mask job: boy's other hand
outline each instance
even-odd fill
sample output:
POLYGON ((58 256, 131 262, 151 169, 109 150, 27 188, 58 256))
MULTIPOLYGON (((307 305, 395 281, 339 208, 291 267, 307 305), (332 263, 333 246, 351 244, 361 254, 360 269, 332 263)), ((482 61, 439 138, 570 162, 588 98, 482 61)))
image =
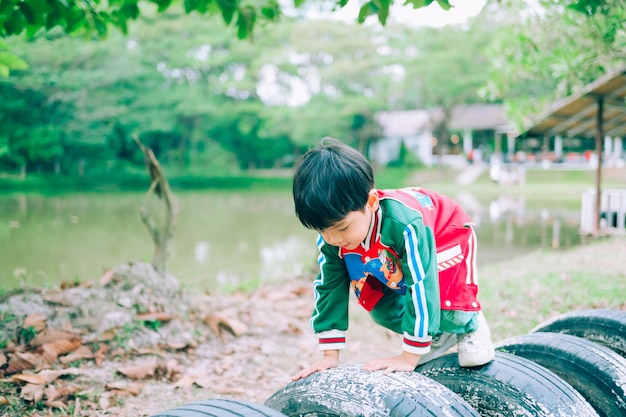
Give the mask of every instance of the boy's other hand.
POLYGON ((313 373, 318 372, 337 367, 339 362, 339 351, 335 350, 325 350, 323 359, 308 367, 302 370, 291 378, 294 381, 308 376, 313 373))
POLYGON ((364 369, 370 371, 383 370, 383 374, 387 375, 392 372, 410 372, 414 371, 420 358, 420 355, 411 354, 407 352, 403 352, 402 354, 387 358, 374 359, 364 364, 364 369))

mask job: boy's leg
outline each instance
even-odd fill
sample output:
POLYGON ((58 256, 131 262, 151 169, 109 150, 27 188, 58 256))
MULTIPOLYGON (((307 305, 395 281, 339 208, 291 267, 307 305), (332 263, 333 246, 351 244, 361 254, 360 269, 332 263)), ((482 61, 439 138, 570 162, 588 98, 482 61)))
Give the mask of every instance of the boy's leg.
POLYGON ((441 333, 440 335, 433 337, 431 346, 431 350, 420 358, 418 365, 423 364, 439 357, 445 354, 452 348, 457 344, 457 335, 450 333, 441 333))
MULTIPOLYGON (((405 303, 404 296, 398 294, 390 291, 377 304, 374 309, 369 313, 374 322, 396 333, 402 334, 402 318, 405 307, 405 303)), ((447 333, 443 333, 433 337, 430 351, 421 357, 418 364, 422 364, 441 356, 446 353, 458 343, 457 334, 447 333)))
POLYGON ((374 322, 396 333, 401 334, 403 333, 402 326, 403 315, 405 310, 405 303, 404 296, 393 291, 383 287, 384 296, 380 299, 374 308, 370 312, 370 316, 374 322))
POLYGON ((458 353, 459 365, 462 367, 472 367, 484 365, 492 360, 495 355, 495 349, 491 340, 491 334, 489 326, 482 312, 478 312, 478 328, 472 332, 458 335, 458 353))

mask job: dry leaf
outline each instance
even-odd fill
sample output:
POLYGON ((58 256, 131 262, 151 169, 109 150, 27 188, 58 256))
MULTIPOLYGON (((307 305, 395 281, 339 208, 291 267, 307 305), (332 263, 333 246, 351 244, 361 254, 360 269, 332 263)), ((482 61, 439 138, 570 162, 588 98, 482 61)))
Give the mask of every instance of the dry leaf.
POLYGON ((107 286, 114 278, 115 276, 115 270, 113 269, 107 269, 100 278, 99 280, 99 284, 103 287, 107 286))
POLYGON ((6 355, 3 354, 5 353, 0 352, 0 368, 1 368, 7 363, 7 359, 6 355))
POLYGON ((108 347, 105 343, 101 343, 99 344, 99 348, 94 354, 94 356, 96 363, 97 366, 102 366, 103 363, 106 358, 106 354, 108 351, 108 347))
POLYGON ((46 322, 47 318, 41 315, 37 314, 31 314, 26 316, 22 325, 24 329, 32 327, 38 333, 46 328, 46 322))
POLYGON ((46 329, 30 341, 30 345, 35 346, 40 346, 46 343, 55 343, 65 341, 70 342, 70 345, 74 345, 77 343, 79 344, 70 350, 67 350, 63 352, 57 351, 59 354, 66 353, 75 349, 81 344, 81 337, 73 333, 58 330, 46 329))
POLYGON ((33 352, 40 355, 40 359, 36 370, 46 369, 51 368, 53 364, 57 362, 58 355, 55 348, 52 344, 46 343, 39 348, 33 352))
POLYGON ((83 370, 78 369, 74 368, 69 369, 55 370, 43 370, 36 374, 19 374, 13 375, 11 379, 14 381, 20 381, 27 382, 31 384, 45 384, 53 381, 64 375, 78 375, 83 373, 83 370))
POLYGON ((35 368, 39 362, 39 356, 32 353, 18 351, 12 354, 8 354, 9 363, 5 373, 10 374, 24 370, 31 369, 35 368))
POLYGON ((139 321, 151 321, 168 322, 172 320, 171 314, 164 312, 151 312, 145 313, 135 315, 135 319, 139 321))
POLYGON ((44 385, 49 382, 45 376, 37 374, 16 374, 11 377, 11 380, 15 382, 21 381, 36 385, 44 385))
POLYGON ((222 395, 231 394, 246 394, 246 390, 242 388, 235 388, 229 387, 231 388, 223 387, 218 387, 213 390, 217 393, 222 395))
POLYGON ((71 302, 67 300, 64 293, 60 293, 56 294, 50 294, 42 296, 42 299, 48 303, 67 307, 72 306, 71 302))
POLYGON ((85 345, 81 345, 78 349, 71 353, 67 355, 60 358, 60 362, 65 365, 78 360, 87 359, 94 359, 94 354, 89 347, 85 345))
POLYGON ((223 314, 218 313, 207 316, 204 321, 209 327, 216 335, 221 336, 222 334, 222 328, 228 331, 232 334, 236 336, 240 336, 246 333, 248 329, 247 325, 241 322, 236 319, 228 317, 223 314))
POLYGON ((60 401, 46 401, 45 400, 44 405, 48 407, 53 408, 65 409, 67 406, 64 402, 60 401))
POLYGON ((128 366, 116 369, 118 370, 116 371, 132 379, 142 379, 153 376, 155 372, 157 367, 156 363, 153 362, 144 364, 128 366))
POLYGON ((118 381, 107 384, 105 387, 108 390, 113 390, 117 391, 126 392, 132 395, 139 395, 143 389, 143 385, 135 382, 118 381))
POLYGON ((213 381, 210 377, 206 375, 194 374, 184 374, 174 386, 174 387, 179 388, 190 388, 194 384, 195 384, 202 388, 209 388, 214 385, 213 381))
POLYGON ((171 359, 167 361, 166 365, 166 369, 165 376, 168 380, 173 381, 184 371, 184 368, 179 364, 177 360, 173 359, 171 359))
POLYGON ((0 406, 8 405, 10 404, 9 400, 5 397, 4 396, 0 396, 0 406))
POLYGON ((20 398, 22 398, 28 401, 37 402, 42 401, 44 393, 43 385, 26 384, 22 389, 20 394, 20 398))

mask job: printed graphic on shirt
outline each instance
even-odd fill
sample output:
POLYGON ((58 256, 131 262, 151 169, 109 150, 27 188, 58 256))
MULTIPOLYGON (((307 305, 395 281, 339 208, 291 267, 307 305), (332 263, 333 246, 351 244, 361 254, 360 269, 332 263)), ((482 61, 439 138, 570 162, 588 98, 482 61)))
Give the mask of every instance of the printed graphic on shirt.
POLYGON ((350 253, 344 254, 344 258, 355 294, 359 297, 366 281, 369 276, 373 276, 384 285, 403 294, 406 292, 405 282, 401 267, 400 262, 391 252, 384 248, 378 248, 377 252, 377 256, 372 257, 367 255, 362 255, 358 253, 350 253))

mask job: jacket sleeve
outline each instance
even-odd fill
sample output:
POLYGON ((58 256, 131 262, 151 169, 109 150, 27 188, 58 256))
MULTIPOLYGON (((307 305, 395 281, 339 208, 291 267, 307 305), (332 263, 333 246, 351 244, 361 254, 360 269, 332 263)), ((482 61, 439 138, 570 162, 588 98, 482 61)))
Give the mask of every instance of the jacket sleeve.
POLYGON ((345 348, 345 334, 348 328, 348 316, 350 285, 350 281, 344 260, 339 255, 339 248, 326 244, 320 235, 317 240, 319 252, 318 262, 320 271, 314 283, 314 309, 310 320, 310 324, 313 330, 318 337, 320 350, 341 349, 345 348))
POLYGON ((440 302, 436 247, 433 229, 425 226, 421 218, 417 218, 404 226, 402 233, 403 238, 401 254, 402 267, 407 289, 405 296, 405 311, 402 322, 403 336, 403 350, 412 353, 422 355, 430 351, 432 336, 439 333, 440 321, 440 302))

